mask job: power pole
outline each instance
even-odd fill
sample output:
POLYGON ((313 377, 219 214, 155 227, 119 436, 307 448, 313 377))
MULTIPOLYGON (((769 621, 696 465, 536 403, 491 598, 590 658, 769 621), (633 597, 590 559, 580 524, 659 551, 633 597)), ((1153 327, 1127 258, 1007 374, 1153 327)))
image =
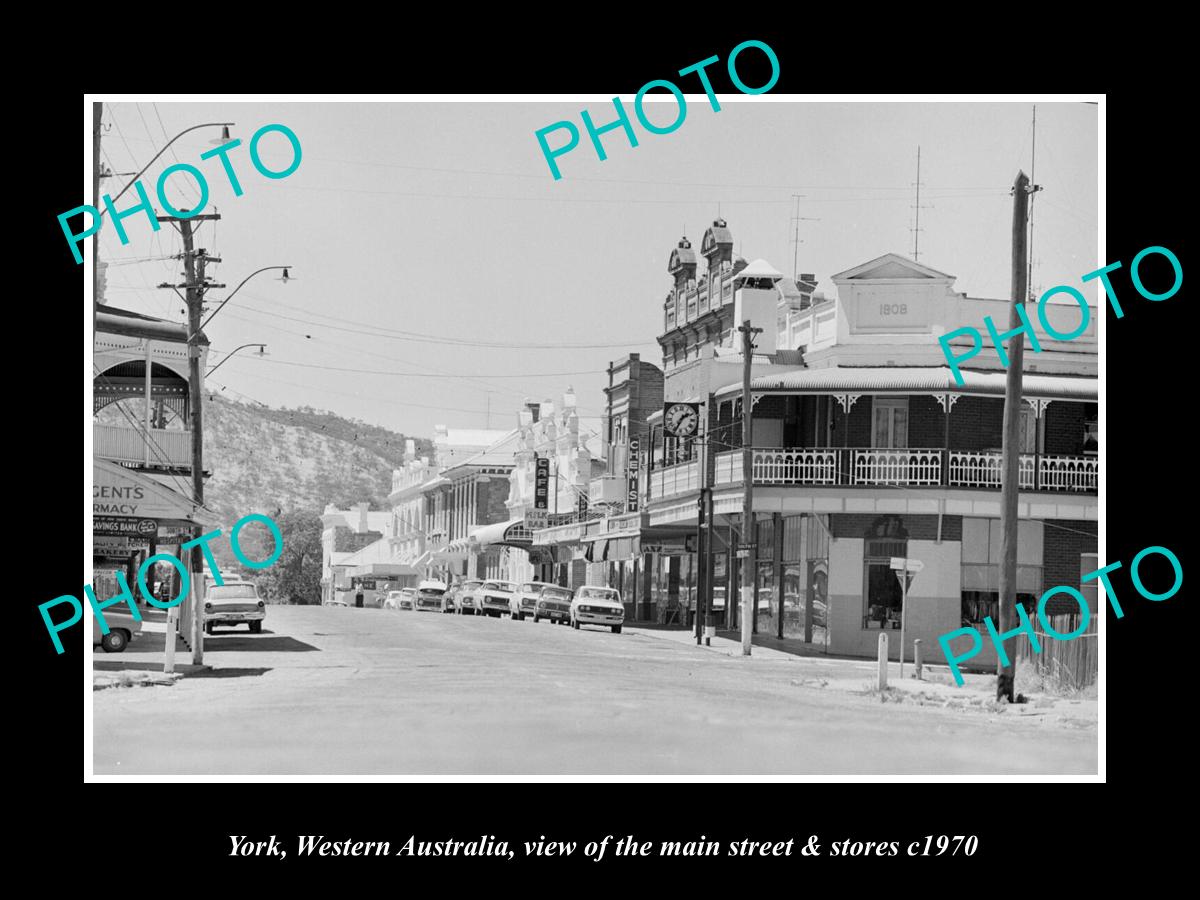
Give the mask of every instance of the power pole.
POLYGON ((919 221, 920 210, 925 207, 920 204, 920 188, 923 184, 920 180, 920 147, 918 144, 917 161, 917 179, 914 185, 916 189, 916 194, 915 205, 912 207, 915 211, 915 220, 914 227, 909 230, 913 232, 913 257, 914 261, 919 261, 919 234, 923 229, 920 228, 919 221))
POLYGON ((800 209, 799 200, 806 195, 794 194, 792 196, 795 202, 794 212, 792 216, 792 221, 794 228, 792 241, 793 245, 793 281, 798 280, 798 245, 801 241, 799 237, 799 221, 821 221, 820 217, 803 217, 799 215, 800 209))
MULTIPOLYGON (((1022 394, 1024 334, 1019 331, 1009 342, 1007 350, 1009 360, 1006 372, 1006 387, 1003 417, 1000 572, 999 577, 999 629, 1002 634, 1012 630, 1017 615, 1015 602, 1018 540, 1019 440, 1022 394)), ((1012 260, 1011 300, 1009 330, 1023 327, 1019 311, 1027 299, 1028 214, 1029 198, 1032 191, 1028 177, 1020 170, 1013 185, 1012 260)), ((997 661, 997 698, 1014 702, 1014 666, 1009 656, 1009 666, 997 661)))
MULTIPOLYGON (((93 207, 99 210, 100 170, 103 102, 93 102, 93 207)), ((99 240, 99 233, 92 235, 93 301, 93 331, 95 331, 97 307, 99 300, 98 252, 99 240)))
POLYGON ((696 601, 694 613, 696 642, 698 646, 702 644, 706 613, 710 609, 707 570, 709 521, 708 516, 708 495, 710 491, 708 475, 709 440, 708 417, 709 402, 704 402, 704 427, 698 442, 699 449, 698 460, 700 487, 698 503, 697 538, 697 558, 696 601))
MULTIPOLYGON (((198 220, 218 220, 221 215, 214 213, 193 216, 185 219, 160 215, 157 220, 170 222, 178 226, 182 240, 188 327, 189 400, 191 409, 192 485, 194 506, 201 507, 204 501, 203 462, 203 435, 202 390, 200 361, 201 351, 196 339, 200 333, 204 294, 208 286, 205 280, 205 268, 209 258, 202 252, 194 252, 192 222, 198 220)), ((204 632, 202 586, 203 559, 201 547, 192 547, 190 567, 193 587, 192 592, 192 662, 197 666, 203 664, 203 640, 204 632)), ((203 532, 202 526, 196 524, 194 537, 199 538, 203 532)))
POLYGON ((743 430, 743 495, 742 533, 739 550, 745 549, 749 554, 742 560, 741 634, 742 652, 745 657, 751 654, 751 630, 754 623, 754 581, 756 573, 757 549, 754 545, 756 534, 753 512, 752 444, 753 440, 752 413, 752 403, 750 390, 753 335, 761 333, 764 329, 752 327, 750 320, 745 320, 738 330, 742 335, 743 375, 742 408, 743 430))

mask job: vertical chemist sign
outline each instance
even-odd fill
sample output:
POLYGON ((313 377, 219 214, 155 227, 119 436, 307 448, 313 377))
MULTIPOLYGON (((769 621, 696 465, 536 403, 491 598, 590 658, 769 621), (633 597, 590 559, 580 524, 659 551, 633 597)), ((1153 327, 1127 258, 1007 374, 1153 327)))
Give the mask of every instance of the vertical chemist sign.
POLYGON ((626 512, 637 512, 639 508, 639 483, 638 479, 640 462, 640 441, 636 438, 630 438, 629 444, 626 475, 627 480, 626 512))
POLYGON ((535 458, 535 501, 534 508, 538 510, 546 510, 548 506, 549 474, 550 462, 549 458, 535 458))

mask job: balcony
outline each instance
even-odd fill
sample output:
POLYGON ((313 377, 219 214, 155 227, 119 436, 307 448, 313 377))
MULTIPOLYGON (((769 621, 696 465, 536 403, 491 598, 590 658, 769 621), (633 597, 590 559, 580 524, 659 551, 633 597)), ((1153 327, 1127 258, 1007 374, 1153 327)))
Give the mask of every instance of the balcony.
POLYGON ((698 490, 700 486, 698 464, 694 461, 654 470, 650 475, 650 499, 657 499, 698 490))
POLYGON ((93 449, 94 456, 127 465, 138 465, 154 468, 191 468, 191 431, 150 428, 147 432, 140 428, 93 423, 93 449))
MULTIPOLYGON (((773 485, 845 486, 892 485, 915 486, 940 486, 983 489, 999 489, 1001 485, 1001 453, 993 451, 973 452, 932 449, 829 448, 755 448, 751 454, 754 484, 773 485)), ((1076 493, 1095 493, 1098 489, 1098 458, 1091 456, 1021 454, 1019 461, 1019 487, 1024 490, 1076 493)), ((714 482, 717 486, 742 482, 742 451, 736 450, 716 455, 714 482)), ((680 486, 676 493, 693 488, 680 486)), ((659 496, 655 483, 653 497, 659 496)), ((670 484, 681 483, 677 476, 670 484)), ((672 470, 662 470, 664 476, 672 470)))

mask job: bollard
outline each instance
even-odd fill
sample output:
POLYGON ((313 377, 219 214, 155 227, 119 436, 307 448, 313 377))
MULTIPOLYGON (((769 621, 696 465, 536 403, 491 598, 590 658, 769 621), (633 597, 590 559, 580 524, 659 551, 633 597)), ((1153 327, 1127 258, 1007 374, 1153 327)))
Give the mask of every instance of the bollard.
POLYGON ((177 606, 172 606, 167 611, 166 632, 164 650, 164 674, 170 674, 174 672, 175 658, 175 647, 177 626, 176 624, 177 606))
POLYGON ((887 688, 888 653, 888 637, 886 632, 881 632, 879 637, 878 646, 878 688, 881 692, 887 688))
POLYGON ((922 676, 921 639, 916 639, 914 642, 914 652, 915 676, 917 680, 923 680, 922 676))
POLYGON ((712 613, 707 613, 705 617, 704 636, 706 646, 711 646, 711 641, 715 634, 715 619, 712 613))

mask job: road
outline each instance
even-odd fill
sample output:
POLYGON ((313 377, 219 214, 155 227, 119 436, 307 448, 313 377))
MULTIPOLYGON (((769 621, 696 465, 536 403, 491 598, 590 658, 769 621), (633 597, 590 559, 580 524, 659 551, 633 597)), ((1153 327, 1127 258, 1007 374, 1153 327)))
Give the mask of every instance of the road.
POLYGON ((1011 774, 1097 773, 1097 729, 932 705, 885 703, 868 691, 870 664, 829 659, 734 657, 627 628, 624 633, 504 620, 401 611, 271 605, 262 635, 222 629, 206 640, 206 661, 214 671, 167 686, 114 688, 93 693, 95 774, 373 775, 384 774, 555 776, 688 775, 1011 774), (839 679, 856 690, 829 690, 823 682, 839 679))

